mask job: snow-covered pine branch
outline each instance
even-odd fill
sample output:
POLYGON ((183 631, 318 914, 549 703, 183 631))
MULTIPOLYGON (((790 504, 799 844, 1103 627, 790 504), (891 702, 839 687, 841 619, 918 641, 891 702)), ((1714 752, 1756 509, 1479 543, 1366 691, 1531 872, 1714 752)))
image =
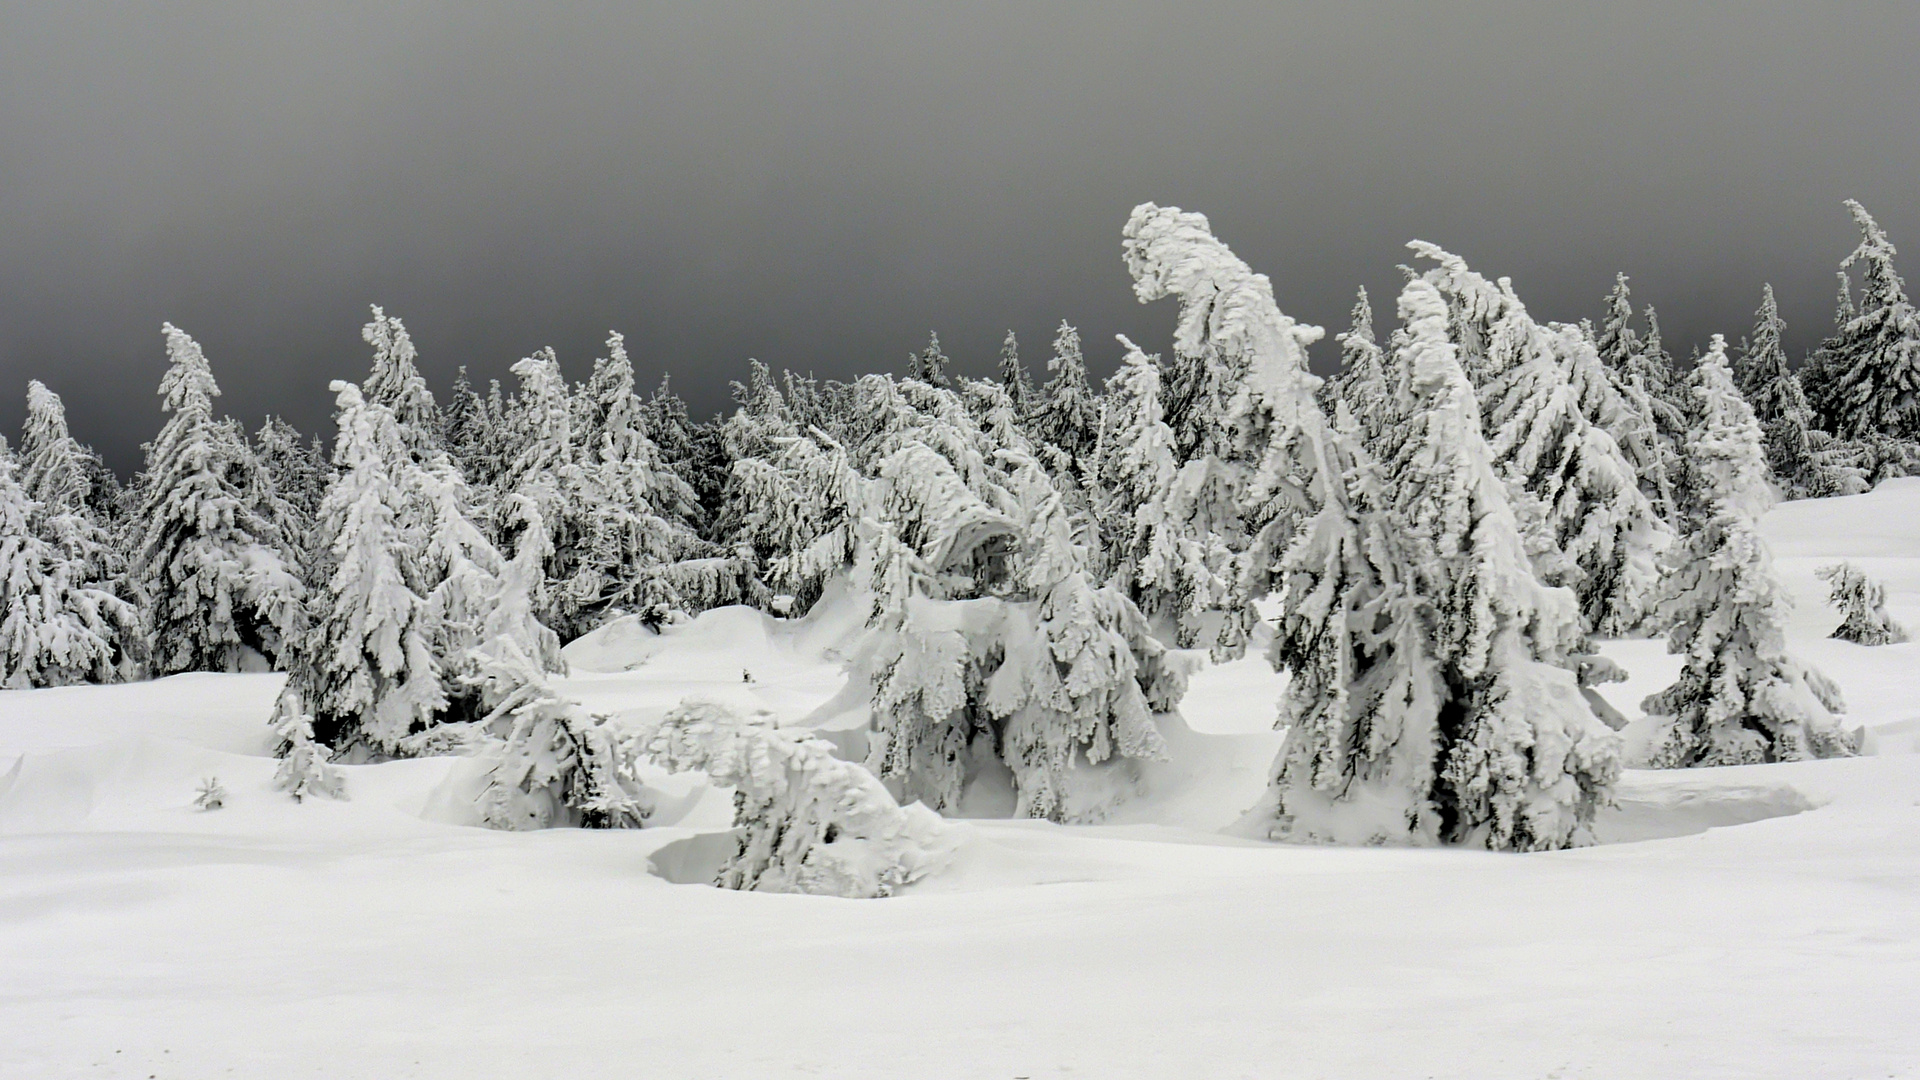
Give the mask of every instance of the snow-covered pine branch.
POLYGON ((698 700, 683 702, 647 733, 646 750, 658 764, 672 771, 698 770, 707 773, 715 784, 735 789, 735 825, 742 831, 736 852, 720 871, 714 883, 724 888, 770 892, 793 892, 858 898, 885 897, 939 869, 953 843, 947 829, 933 813, 917 803, 901 807, 878 779, 859 765, 834 757, 831 743, 777 728, 764 716, 743 717, 722 705, 698 700))

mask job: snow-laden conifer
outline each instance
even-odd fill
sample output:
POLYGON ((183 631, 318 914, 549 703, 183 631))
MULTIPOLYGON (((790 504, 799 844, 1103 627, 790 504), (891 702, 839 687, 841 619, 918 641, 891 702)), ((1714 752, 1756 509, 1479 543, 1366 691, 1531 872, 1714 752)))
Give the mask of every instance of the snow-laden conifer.
POLYGON ((125 587, 126 560, 110 531, 111 521, 103 517, 94 503, 90 452, 70 435, 61 398, 37 380, 29 380, 26 421, 23 428, 18 480, 26 497, 35 504, 31 525, 38 536, 54 544, 72 564, 81 584, 127 597, 132 595, 125 587))
POLYGON ((1870 646, 1901 643, 1910 640, 1907 630, 1892 618, 1885 609, 1886 587, 1850 563, 1843 562, 1822 567, 1816 571, 1818 577, 1830 584, 1829 602, 1841 611, 1843 620, 1830 636, 1837 639, 1870 646))
POLYGON ((707 773, 715 784, 735 788, 735 826, 742 831, 736 852, 721 869, 714 883, 723 888, 769 892, 792 892, 858 898, 885 897, 939 869, 953 843, 937 816, 918 803, 901 807, 869 771, 835 756, 831 743, 777 727, 765 716, 743 717, 722 705, 697 700, 681 703, 648 732, 647 746, 654 760, 672 771, 697 770, 707 773))
POLYGON ((402 321, 397 317, 387 315, 379 305, 372 305, 372 321, 363 327, 362 338, 375 349, 372 367, 361 388, 366 401, 389 409, 408 449, 418 461, 444 450, 443 433, 444 421, 431 393, 416 366, 417 352, 402 321))
POLYGON ((348 798, 344 774, 330 762, 331 750, 315 739, 314 719, 305 707, 302 696, 297 689, 290 687, 282 692, 270 722, 277 742, 276 755, 281 760, 274 781, 275 787, 286 792, 298 803, 310 794, 343 800, 348 798))
POLYGON ((1415 278, 1403 290, 1397 307, 1407 332, 1396 337, 1396 358, 1409 398, 1401 448, 1390 463, 1392 520, 1404 531, 1410 588, 1433 649, 1446 703, 1430 716, 1431 730, 1403 732, 1414 746, 1430 742, 1437 752, 1426 775, 1406 778, 1426 787, 1431 828, 1439 839, 1498 849, 1554 849, 1587 840, 1594 812, 1604 803, 1618 770, 1618 742, 1595 717, 1566 661, 1580 648, 1583 631, 1573 595, 1538 582, 1481 430, 1477 401, 1448 336, 1448 304, 1434 284, 1415 278))
MULTIPOLYGON (((1374 466, 1351 437, 1333 428, 1316 406, 1304 349, 1319 333, 1280 314, 1266 278, 1256 274, 1211 235, 1204 216, 1146 205, 1136 209, 1127 229, 1127 258, 1143 302, 1172 294, 1182 300, 1175 350, 1196 363, 1246 373, 1225 423, 1236 437, 1262 447, 1247 500, 1287 506, 1268 513, 1257 551, 1277 552, 1270 578, 1283 587, 1283 617, 1269 658, 1291 677, 1280 709, 1288 730, 1268 800, 1257 811, 1275 837, 1350 843, 1428 843, 1460 839, 1495 846, 1561 846, 1578 840, 1594 802, 1605 797, 1604 731, 1579 755, 1555 744, 1523 765, 1493 750, 1514 733, 1491 720, 1482 736, 1443 745, 1433 734, 1467 702, 1453 702, 1413 578, 1414 568, 1374 466), (1443 772, 1453 794, 1444 814, 1436 790, 1443 772)), ((1571 675, 1529 662, 1514 679, 1520 707, 1488 714, 1519 718, 1553 700, 1552 717, 1581 702, 1571 675)))
POLYGON ((1031 414, 1036 405, 1036 393, 1029 373, 1019 357, 1017 338, 1013 330, 1008 330, 999 355, 997 375, 1019 417, 1024 420, 1031 414))
POLYGON ((1078 329, 1063 321, 1058 329, 1053 345, 1053 354, 1046 365, 1051 376, 1041 389, 1040 401, 1033 424, 1034 431, 1043 442, 1059 452, 1062 460, 1048 464, 1058 473, 1062 465, 1070 467, 1077 477, 1081 460, 1092 451, 1098 432, 1100 405, 1089 381, 1078 329))
POLYGON ((596 364, 588 410, 593 424, 583 463, 584 475, 576 497, 587 501, 587 525, 571 579, 564 583, 582 614, 581 624, 614 611, 633 612, 655 625, 688 613, 686 604, 673 590, 670 565, 695 551, 697 540, 690 524, 696 498, 691 488, 667 466, 644 428, 643 403, 634 393, 632 369, 621 335, 616 333, 607 340, 608 355, 596 364))
POLYGON ((1384 353, 1376 341, 1371 304, 1363 287, 1352 310, 1350 330, 1338 336, 1342 353, 1342 369, 1321 394, 1330 410, 1335 400, 1345 403, 1370 451, 1378 455, 1384 448, 1383 440, 1390 438, 1399 418, 1396 414, 1396 388, 1389 382, 1384 353))
POLYGON ((1535 532, 1551 541, 1556 560, 1535 560, 1542 580, 1574 589, 1588 629, 1603 635, 1623 634, 1640 625, 1658 583, 1657 556, 1671 542, 1672 532, 1640 489, 1640 477, 1612 436, 1583 409, 1582 390, 1618 405, 1600 376, 1594 340, 1579 326, 1536 324, 1506 278, 1493 283, 1468 268, 1462 259, 1435 246, 1416 242, 1413 250, 1439 264, 1423 275, 1446 295, 1455 310, 1455 345, 1478 355, 1471 366, 1483 373, 1476 389, 1487 442, 1504 483, 1528 497, 1514 501, 1523 532, 1535 532))
POLYGON ((1686 449, 1702 485, 1703 516, 1697 528, 1670 554, 1668 586, 1657 616, 1669 628, 1668 649, 1685 657, 1678 681, 1643 702, 1642 708, 1663 726, 1650 758, 1657 767, 1741 764, 1845 755, 1855 751, 1854 738, 1841 729, 1833 714, 1843 709, 1838 688, 1818 671, 1787 653, 1784 630, 1791 603, 1756 524, 1771 502, 1759 426, 1732 382, 1723 338, 1717 334, 1691 379, 1700 417, 1686 449))
POLYGON ((1763 285, 1763 295, 1753 331, 1733 364, 1736 387, 1752 409, 1762 429, 1770 471, 1783 494, 1789 498, 1818 497, 1864 490, 1845 460, 1846 449, 1834 446, 1830 437, 1814 428, 1814 416, 1798 376, 1789 366, 1782 341, 1785 326, 1770 285, 1763 285))
POLYGON ((316 619, 302 680, 318 720, 335 747, 361 743, 378 752, 395 753, 407 736, 430 726, 448 703, 441 663, 434 649, 437 632, 425 597, 418 550, 425 537, 406 527, 409 447, 390 408, 364 399, 356 385, 336 380, 338 434, 334 462, 341 472, 323 500, 319 526, 328 556, 328 578, 315 594, 316 619))
POLYGON ((1229 499, 1220 470, 1206 457, 1178 465, 1173 431, 1163 422, 1160 363, 1122 336, 1126 357, 1107 386, 1101 432, 1093 458, 1093 481, 1105 525, 1110 581, 1129 595, 1146 615, 1171 620, 1183 648, 1197 644, 1206 613, 1225 609, 1232 603, 1239 565, 1228 542, 1238 525, 1237 516, 1217 521, 1209 513, 1229 499))
POLYGON ((909 354, 907 377, 930 385, 944 388, 950 386, 948 371, 950 363, 940 345, 937 332, 931 332, 928 345, 921 352, 909 354))
POLYGON ((34 526, 40 508, 16 480, 17 466, 11 449, 0 439, 0 687, 12 689, 113 681, 139 641, 140 625, 136 609, 91 578, 89 565, 81 558, 41 536, 34 526))
POLYGON ((495 829, 524 830, 554 827, 639 828, 651 811, 636 772, 640 749, 603 717, 590 713, 555 689, 539 659, 528 656, 511 637, 495 637, 481 647, 477 677, 487 714, 479 724, 497 730, 498 740, 485 751, 491 762, 480 804, 484 823, 495 829))
POLYGON ((1836 339, 1830 346, 1833 375, 1826 410, 1837 435, 1856 439, 1878 434, 1903 439, 1920 438, 1920 316, 1906 295, 1903 282, 1894 266, 1895 248, 1878 224, 1856 200, 1845 203, 1861 232, 1861 242, 1842 264, 1843 270, 1858 265, 1861 275, 1857 314, 1836 330, 1836 339))
POLYGON ((250 649, 284 665, 306 629, 302 584, 272 540, 274 528, 249 505, 238 486, 247 448, 237 442, 231 429, 212 415, 212 399, 220 393, 201 348, 192 338, 169 324, 165 327, 170 367, 160 386, 164 409, 172 415, 148 448, 136 525, 141 531, 132 574, 148 606, 152 665, 158 675, 192 670, 235 671, 250 649))

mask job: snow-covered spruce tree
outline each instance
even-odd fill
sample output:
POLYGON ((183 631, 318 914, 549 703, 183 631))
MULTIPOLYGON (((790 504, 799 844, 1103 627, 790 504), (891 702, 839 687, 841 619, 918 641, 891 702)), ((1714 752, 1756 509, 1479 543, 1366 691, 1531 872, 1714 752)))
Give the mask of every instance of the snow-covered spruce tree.
POLYGON ((13 689, 114 681, 139 638, 140 626, 137 610, 91 578, 86 560, 43 538, 34 526, 41 506, 29 497, 16 478, 17 463, 10 448, 0 438, 0 688, 13 689))
POLYGON ((1828 436, 1814 429, 1814 417, 1796 373, 1789 366, 1782 343, 1784 327, 1771 286, 1765 284, 1754 330, 1733 366, 1737 388, 1753 410, 1763 431, 1770 470, 1784 497, 1799 498, 1851 493, 1858 485, 1828 436))
POLYGON ((596 504, 592 470, 575 429, 575 407, 553 350, 547 347, 515 363, 510 370, 520 378, 518 449, 500 482, 501 492, 521 494, 532 500, 547 531, 549 552, 543 621, 567 640, 592 628, 597 600, 590 587, 598 580, 581 572, 592 545, 596 504))
POLYGON ((512 638, 501 636, 480 647, 478 681, 487 712, 480 726, 500 729, 500 741, 485 751, 493 760, 480 804, 485 825, 496 829, 525 830, 555 827, 618 828, 641 827, 650 811, 636 772, 640 749, 606 720, 561 695, 551 684, 541 662, 527 655, 512 638))
POLYGON ((1583 407, 1583 395, 1606 402, 1598 415, 1617 419, 1621 403, 1599 376, 1594 340, 1579 326, 1536 324, 1506 278, 1493 283, 1468 268, 1462 259, 1435 246, 1419 242, 1409 246, 1438 265, 1423 275, 1451 300, 1455 346, 1481 352, 1473 366, 1484 374, 1476 389, 1485 435, 1498 473, 1509 488, 1522 531, 1550 540, 1551 551, 1535 554, 1536 572, 1545 583, 1573 588, 1589 631, 1610 637, 1633 631, 1643 620, 1658 584, 1657 555, 1671 543, 1673 532, 1641 491, 1639 473, 1627 460, 1616 441, 1583 407))
POLYGON ((328 577, 313 596, 316 619, 299 682, 309 697, 324 741, 340 750, 359 743, 378 753, 397 753, 405 737, 427 728, 448 705, 441 661, 433 647, 438 634, 425 597, 419 547, 426 538, 405 527, 408 475, 414 468, 406 441, 390 408, 364 399, 356 385, 335 380, 338 434, 334 461, 340 472, 322 503, 319 532, 328 552, 328 577))
POLYGON ((936 332, 930 332, 929 343, 921 352, 909 354, 907 377, 937 387, 950 387, 948 369, 950 362, 942 350, 936 332))
MULTIPOLYGON (((1667 361, 1657 342, 1657 322, 1650 343, 1644 346, 1631 326, 1633 315, 1626 274, 1616 274, 1616 286, 1607 299, 1607 314, 1594 340, 1594 353, 1612 395, 1620 401, 1611 420, 1603 423, 1639 476, 1641 490, 1664 520, 1672 525, 1680 521, 1679 502, 1674 489, 1681 471, 1677 449, 1685 431, 1684 415, 1666 399, 1671 393, 1667 361)), ((1590 414, 1604 403, 1585 394, 1582 405, 1590 414)))
POLYGON ((1907 440, 1920 437, 1920 320, 1893 265, 1896 249, 1879 226, 1858 201, 1848 200, 1846 204, 1862 233, 1861 243, 1842 263, 1843 269, 1859 265, 1862 274, 1857 314, 1837 331, 1832 347, 1833 381, 1826 409, 1838 435, 1858 439, 1878 434, 1907 440))
POLYGON ((1846 755, 1856 751, 1855 738, 1842 730, 1833 715, 1843 709, 1838 689, 1818 671, 1788 654, 1783 631, 1791 603, 1756 524, 1771 502, 1759 427, 1733 383, 1722 336, 1716 335, 1691 378, 1700 417, 1686 449, 1701 483, 1706 511, 1697 529, 1670 555, 1668 586, 1657 616, 1669 630, 1669 650, 1686 658, 1677 682, 1643 701, 1642 708, 1667 726, 1650 757, 1656 767, 1744 764, 1846 755))
POLYGON ((874 726, 868 764, 903 799, 920 799, 939 809, 957 806, 981 763, 997 756, 1012 771, 1018 812, 1060 820, 1095 820, 1129 792, 1128 755, 1156 753, 1159 741, 1149 714, 1170 707, 1184 688, 1184 666, 1146 632, 1145 620, 1121 592, 1094 587, 1088 564, 1094 523, 1072 510, 1065 491, 1039 466, 997 384, 966 384, 990 430, 958 393, 921 382, 870 375, 854 386, 860 420, 845 447, 821 431, 785 438, 766 466, 736 463, 769 508, 769 533, 791 535, 769 567, 777 574, 820 574, 851 563, 852 582, 869 599, 867 635, 855 653, 854 684, 871 692, 874 726))
POLYGON ((1198 642, 1207 612, 1225 610, 1233 601, 1238 565, 1227 540, 1239 522, 1212 520, 1207 513, 1222 502, 1209 487, 1220 478, 1205 458, 1178 465, 1174 435, 1162 418, 1160 363, 1122 336, 1126 357, 1107 385, 1101 435, 1092 458, 1092 484, 1109 551, 1109 583, 1126 593, 1148 617, 1169 619, 1183 648, 1198 642))
POLYGON ((1077 479, 1082 461, 1092 450, 1098 435, 1100 405, 1089 381, 1078 330, 1063 321, 1058 329, 1048 367, 1051 377, 1043 386, 1032 426, 1035 433, 1045 445, 1039 449, 1056 449, 1058 461, 1048 461, 1049 467, 1058 475, 1066 466, 1077 479))
POLYGON ((373 365, 361 389, 367 401, 388 408, 408 449, 417 461, 445 451, 443 436, 444 421, 431 393, 416 366, 417 352, 401 319, 385 314, 380 306, 372 305, 372 321, 363 327, 362 338, 374 348, 373 365))
POLYGON ((564 584, 580 607, 583 623, 630 611, 656 625, 690 613, 688 604, 673 588, 671 564, 698 551, 698 541, 690 522, 696 512, 694 491, 665 462, 644 428, 643 404, 634 392, 632 368, 621 335, 613 334, 607 342, 608 355, 597 362, 585 412, 592 424, 585 449, 583 495, 589 502, 584 550, 576 560, 573 578, 564 584))
POLYGON ((1288 729, 1267 801, 1255 813, 1269 817, 1275 838, 1342 843, 1433 843, 1464 839, 1491 845, 1564 846, 1581 840, 1594 804, 1604 799, 1604 770, 1549 775, 1551 763, 1575 764, 1567 754, 1535 754, 1528 769, 1468 768, 1478 760, 1469 748, 1453 758, 1438 737, 1443 717, 1457 716, 1409 579, 1410 566, 1373 463, 1351 438, 1333 429, 1316 405, 1304 350, 1320 331, 1297 325, 1277 309, 1270 285, 1212 236, 1204 216, 1146 204, 1136 208, 1126 230, 1127 261, 1143 303, 1173 294, 1182 301, 1174 344, 1187 361, 1246 374, 1225 421, 1241 440, 1258 439, 1259 467, 1247 489, 1248 502, 1289 507, 1268 513, 1254 552, 1274 552, 1273 567, 1261 578, 1282 586, 1284 612, 1269 659, 1291 676, 1280 709, 1288 729), (1453 768, 1461 794, 1449 796, 1453 818, 1444 832, 1439 792, 1443 764, 1453 768), (1521 802, 1528 812, 1500 821, 1474 819, 1475 812, 1509 810, 1521 802))
POLYGON ((314 718, 307 712, 299 690, 289 687, 283 691, 270 722, 277 740, 276 755, 281 761, 274 780, 275 787, 286 792, 298 803, 308 795, 319 795, 342 800, 347 798, 345 776, 330 761, 332 755, 328 747, 316 740, 314 733, 314 718))
POLYGON ((1843 621, 1830 636, 1837 639, 1870 646, 1903 643, 1909 640, 1909 633, 1885 611, 1885 588, 1850 563, 1844 562, 1822 567, 1816 571, 1818 577, 1830 584, 1830 602, 1843 613, 1843 621))
POLYGON ((1013 331, 1009 330, 1003 342, 998 362, 997 375, 1019 417, 1024 422, 1036 406, 1036 392, 1027 369, 1019 357, 1017 339, 1013 331))
POLYGON ((1555 848, 1582 837, 1618 772, 1618 742, 1594 716, 1567 661, 1581 648, 1583 630, 1572 594, 1537 581, 1481 429, 1477 401, 1448 336, 1448 305, 1434 284, 1417 278, 1407 284, 1397 304, 1406 332, 1396 337, 1395 365, 1408 389, 1408 417, 1399 451, 1384 467, 1391 481, 1392 518, 1404 531, 1411 585, 1446 687, 1434 734, 1440 756, 1432 794, 1441 838, 1499 849, 1555 848))
POLYGON ((455 381, 441 415, 441 442, 471 482, 490 483, 498 468, 489 469, 483 460, 492 446, 486 402, 470 383, 466 368, 463 364, 457 371, 455 381))
POLYGON ((940 868, 949 844, 940 819, 921 804, 899 805, 879 780, 861 766, 836 757, 829 742, 780 729, 764 716, 742 717, 721 704, 690 700, 673 709, 646 735, 647 749, 655 761, 672 771, 705 771, 716 785, 735 788, 735 825, 742 831, 737 849, 713 882, 723 888, 769 892, 792 892, 858 898, 884 897, 940 868))
POLYGON ((237 670, 249 649, 283 665, 306 630, 303 591, 298 577, 271 543, 273 528, 246 503, 236 481, 247 448, 236 443, 230 429, 212 416, 212 399, 220 393, 199 344, 171 325, 165 325, 170 367, 160 386, 164 410, 172 414, 148 449, 135 525, 142 531, 130 574, 147 604, 153 673, 237 670))
POLYGON ((1361 288, 1352 312, 1350 329, 1336 338, 1342 346, 1342 365, 1339 374, 1322 388, 1320 396, 1324 408, 1331 412, 1336 401, 1345 403, 1371 453, 1380 454, 1385 440, 1400 418, 1396 415, 1397 389, 1388 380, 1384 354, 1376 341, 1371 305, 1365 289, 1361 288))
POLYGON ((1097 587, 1087 569, 1092 554, 1081 541, 1062 494, 1035 458, 1015 451, 1007 455, 1015 470, 1007 483, 1024 515, 1017 583, 1031 600, 1005 605, 1005 623, 998 633, 999 664, 987 680, 982 705, 999 724, 1000 755, 1016 776, 1017 815, 1055 820, 1095 820, 1118 796, 1102 792, 1090 799, 1087 767, 1117 760, 1165 759, 1167 749, 1151 713, 1173 709, 1185 692, 1188 670, 1150 635, 1145 618, 1121 590, 1097 587))
POLYGON ((254 458, 272 484, 274 495, 288 504, 297 519, 310 524, 332 479, 332 471, 325 454, 317 442, 308 441, 288 422, 277 416, 269 416, 253 439, 254 458))
POLYGON ((1840 346, 1844 329, 1851 323, 1856 314, 1849 275, 1844 269, 1837 272, 1838 290, 1831 332, 1805 361, 1798 373, 1804 393, 1815 415, 1816 428, 1830 433, 1839 429, 1832 415, 1840 358, 1836 350, 1840 346))
POLYGON ((104 517, 94 503, 91 470, 92 452, 71 437, 60 397, 35 379, 28 384, 26 421, 23 429, 19 481, 26 497, 36 505, 31 525, 38 536, 54 544, 68 561, 73 562, 81 584, 130 598, 132 594, 125 586, 126 559, 110 533, 111 520, 104 517))

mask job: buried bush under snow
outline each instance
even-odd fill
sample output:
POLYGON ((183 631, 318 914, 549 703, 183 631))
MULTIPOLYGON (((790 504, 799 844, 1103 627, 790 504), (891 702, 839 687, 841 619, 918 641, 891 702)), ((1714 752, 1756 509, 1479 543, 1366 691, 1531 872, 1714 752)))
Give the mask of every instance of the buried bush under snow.
POLYGON ((672 771, 705 771, 715 784, 735 788, 735 824, 741 831, 738 850, 720 871, 714 883, 724 888, 773 892, 795 892, 861 898, 885 896, 939 868, 949 847, 947 830, 936 814, 917 803, 901 807, 869 770, 833 755, 831 743, 808 735, 777 729, 765 714, 744 717, 721 704, 689 700, 674 709, 647 735, 646 749, 658 764, 672 771))

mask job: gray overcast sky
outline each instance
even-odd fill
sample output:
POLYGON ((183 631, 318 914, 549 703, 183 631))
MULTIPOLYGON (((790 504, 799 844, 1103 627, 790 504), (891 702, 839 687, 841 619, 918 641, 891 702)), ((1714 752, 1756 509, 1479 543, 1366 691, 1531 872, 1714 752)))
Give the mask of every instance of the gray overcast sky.
POLYGON ((66 397, 76 432, 126 471, 157 427, 163 318, 191 331, 208 350, 230 411, 253 427, 271 410, 312 431, 327 426, 329 379, 363 375, 365 304, 378 301, 407 321, 437 392, 463 363, 482 381, 547 343, 581 377, 610 327, 625 331, 645 383, 667 369, 700 414, 718 409, 749 357, 830 376, 894 367, 935 328, 962 371, 985 372, 1009 327, 1038 367, 1059 319, 1078 323, 1102 372, 1117 360, 1116 331, 1163 348, 1171 313, 1135 305, 1119 255, 1119 231, 1132 205, 1148 199, 1207 212, 1220 236, 1274 281, 1283 309, 1337 332, 1361 283, 1388 309, 1408 238, 1434 240, 1514 282, 1536 313, 1564 320, 1597 314, 1615 269, 1633 274, 1636 301, 1656 303, 1677 352, 1711 332, 1744 333, 1764 279, 1776 285, 1796 350, 1812 346, 1831 317, 1834 266, 1854 242, 1841 199, 1858 196, 1920 258, 1920 4, 1428 3, 1140 3, 502 4, 482 2, 0 3, 0 431, 17 432, 26 380, 38 376, 66 397))

